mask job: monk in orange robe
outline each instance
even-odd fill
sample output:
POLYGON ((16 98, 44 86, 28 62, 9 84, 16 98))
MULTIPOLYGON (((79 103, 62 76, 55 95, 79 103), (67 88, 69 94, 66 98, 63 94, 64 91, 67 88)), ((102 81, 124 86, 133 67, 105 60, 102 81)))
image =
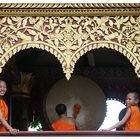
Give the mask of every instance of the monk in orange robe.
POLYGON ((119 121, 119 122, 107 129, 105 129, 103 130, 109 131, 116 128, 120 127, 122 125, 126 126, 124 128, 125 131, 140 131, 140 107, 139 109, 138 105, 140 98, 138 93, 134 92, 131 92, 127 94, 126 101, 127 109, 126 113, 122 119, 122 120, 119 121))
MULTIPOLYGON (((4 100, 2 99, 0 99, 0 107, 3 117, 7 122, 8 120, 8 108, 4 100)), ((3 125, 1 122, 0 127, 0 131, 7 131, 7 130, 3 125)))
POLYGON ((11 134, 15 134, 20 130, 12 128, 8 123, 7 120, 8 122, 8 108, 5 102, 2 98, 5 94, 7 90, 7 87, 5 81, 1 80, 0 81, 0 132, 9 131, 10 131, 11 134))
POLYGON ((76 131, 76 126, 75 119, 72 117, 67 117, 67 109, 65 105, 63 104, 58 104, 56 107, 56 113, 57 113, 59 117, 60 118, 51 124, 53 130, 58 131, 76 131))
POLYGON ((73 120, 72 122, 70 117, 68 120, 68 117, 67 119, 63 120, 60 119, 56 121, 53 123, 52 122, 52 126, 53 130, 60 131, 75 131, 76 130, 75 123, 74 125, 73 120))
POLYGON ((130 107, 131 115, 128 121, 126 122, 125 127, 125 131, 140 131, 140 108, 139 110, 138 106, 135 105, 130 107))

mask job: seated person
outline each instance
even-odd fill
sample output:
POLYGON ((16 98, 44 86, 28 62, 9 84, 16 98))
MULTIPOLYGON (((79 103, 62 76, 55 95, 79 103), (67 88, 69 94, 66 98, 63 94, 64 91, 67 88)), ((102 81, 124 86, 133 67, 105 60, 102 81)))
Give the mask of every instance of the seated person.
POLYGON ((125 126, 124 129, 124 131, 140 131, 140 110, 138 104, 139 100, 140 102, 139 94, 135 92, 129 92, 126 97, 126 101, 127 109, 125 114, 123 118, 117 123, 110 127, 106 129, 101 130, 104 131, 110 131, 119 127, 123 125, 125 126))
POLYGON ((60 118, 51 124, 53 130, 58 131, 75 131, 76 129, 75 119, 72 117, 68 117, 67 114, 67 109, 65 105, 63 104, 58 104, 56 107, 56 113, 57 113, 59 117, 60 118))
POLYGON ((8 122, 8 107, 6 103, 3 99, 3 96, 6 94, 7 88, 6 82, 4 80, 0 79, 0 132, 4 132, 9 131, 11 134, 16 135, 17 134, 19 130, 12 127, 8 122))

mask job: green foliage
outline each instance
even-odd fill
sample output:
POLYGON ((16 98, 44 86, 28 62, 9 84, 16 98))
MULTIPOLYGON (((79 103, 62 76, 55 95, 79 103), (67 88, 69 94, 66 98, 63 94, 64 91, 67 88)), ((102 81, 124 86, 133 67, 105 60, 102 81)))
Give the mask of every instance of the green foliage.
POLYGON ((31 123, 31 128, 34 128, 38 131, 42 131, 41 123, 40 122, 39 117, 31 123))

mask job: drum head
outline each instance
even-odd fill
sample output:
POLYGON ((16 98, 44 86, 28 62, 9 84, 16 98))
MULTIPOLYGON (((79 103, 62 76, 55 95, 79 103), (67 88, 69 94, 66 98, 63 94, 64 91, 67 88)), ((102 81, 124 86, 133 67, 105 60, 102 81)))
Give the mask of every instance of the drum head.
POLYGON ((76 123, 79 130, 98 130, 98 129, 104 120, 106 112, 106 102, 104 94, 100 87, 94 82, 91 80, 87 78, 80 76, 72 76, 70 80, 66 80, 66 78, 62 79, 55 84, 51 89, 47 96, 46 97, 45 101, 46 115, 47 115, 50 122, 51 123, 57 119, 58 117, 55 111, 55 109, 56 105, 62 103, 66 105, 67 106, 67 110, 68 116, 72 116, 74 103, 75 104, 79 104, 81 107, 80 111, 76 119, 76 123))

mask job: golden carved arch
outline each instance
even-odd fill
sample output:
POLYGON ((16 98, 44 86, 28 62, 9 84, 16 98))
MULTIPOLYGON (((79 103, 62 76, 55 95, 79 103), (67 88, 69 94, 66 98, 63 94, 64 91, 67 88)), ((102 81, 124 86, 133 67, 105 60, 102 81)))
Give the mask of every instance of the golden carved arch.
POLYGON ((74 55, 72 57, 70 61, 70 63, 76 63, 77 60, 82 56, 89 51, 96 49, 102 48, 106 48, 115 50, 123 54, 130 62, 135 68, 135 71, 138 77, 140 77, 140 62, 136 56, 129 50, 124 46, 117 43, 112 42, 108 41, 98 41, 96 42, 92 42, 88 44, 87 44, 83 47, 76 51, 74 55))
POLYGON ((48 44, 43 42, 39 42, 40 41, 36 42, 26 42, 18 44, 12 47, 4 53, 0 59, 0 72, 2 72, 2 67, 4 67, 4 66, 9 59, 14 55, 19 52, 26 49, 33 48, 41 49, 51 53, 52 54, 56 57, 61 64, 63 63, 64 65, 64 61, 66 62, 65 58, 61 52, 52 46, 51 46, 48 44))
POLYGON ((62 65, 62 68, 68 80, 73 72, 76 61, 84 54, 88 51, 102 47, 110 48, 120 52, 129 59, 129 60, 135 68, 135 72, 137 73, 138 77, 140 77, 140 14, 140 4, 1 4, 0 7, 0 71, 10 57, 21 50, 26 49, 33 47, 45 50, 55 55, 62 65), (34 11, 33 7, 36 8, 34 11))

